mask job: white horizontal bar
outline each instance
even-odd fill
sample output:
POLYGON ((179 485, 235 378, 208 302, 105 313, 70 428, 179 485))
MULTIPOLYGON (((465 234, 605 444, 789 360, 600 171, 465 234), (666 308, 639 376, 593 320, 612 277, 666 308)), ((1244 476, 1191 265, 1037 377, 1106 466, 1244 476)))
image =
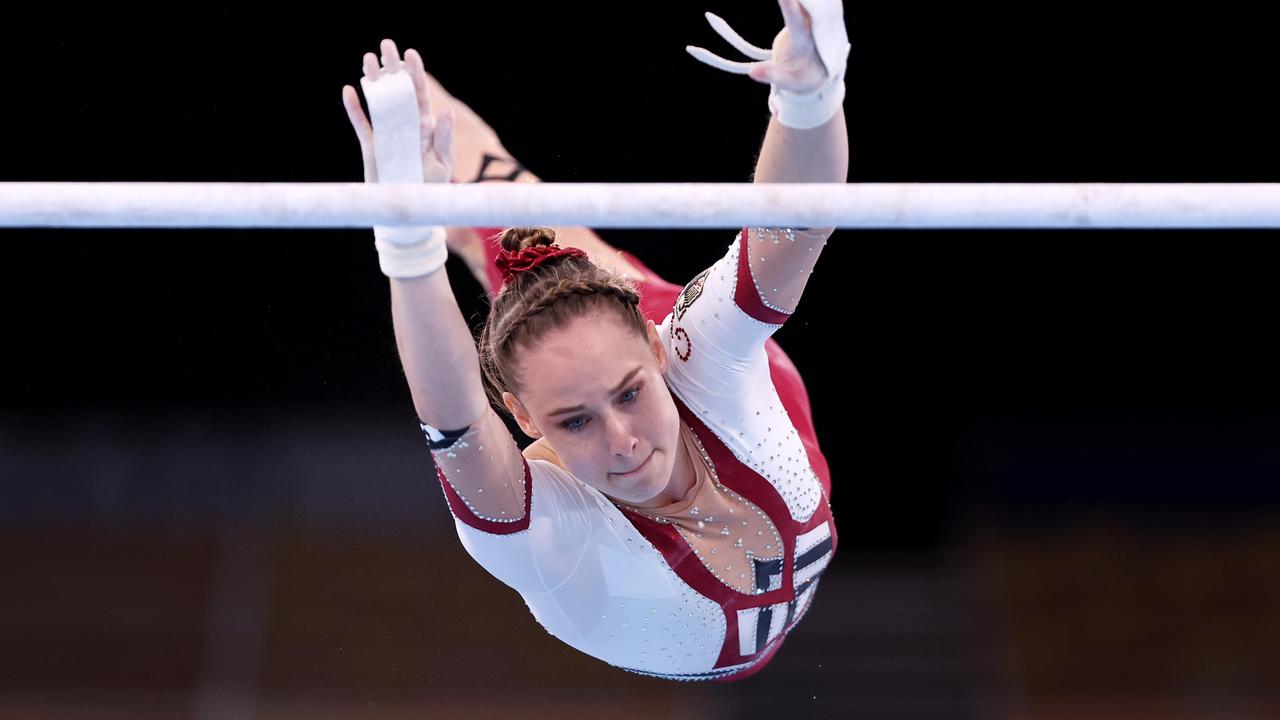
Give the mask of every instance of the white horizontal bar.
POLYGON ((0 183, 0 227, 260 227, 267 228, 370 227, 380 225, 585 226, 599 228, 735 228, 747 226, 886 228, 1280 228, 1280 184, 562 184, 486 184, 242 183, 0 183))

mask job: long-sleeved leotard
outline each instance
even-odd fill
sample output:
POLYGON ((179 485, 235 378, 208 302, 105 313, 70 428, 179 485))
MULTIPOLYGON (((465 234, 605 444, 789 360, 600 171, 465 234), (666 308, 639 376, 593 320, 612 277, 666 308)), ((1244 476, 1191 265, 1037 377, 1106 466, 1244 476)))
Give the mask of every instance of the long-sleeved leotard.
MULTIPOLYGON (((504 500, 467 496, 461 455, 476 449, 433 450, 438 475, 464 548, 490 573, 520 593, 537 620, 553 635, 582 651, 631 672, 678 680, 739 680, 763 668, 809 607, 821 574, 836 551, 837 535, 831 512, 829 469, 815 437, 806 389, 794 365, 770 337, 790 315, 769 305, 758 288, 743 250, 752 242, 771 242, 770 230, 743 229, 722 258, 683 288, 660 280, 629 253, 626 258, 647 275, 639 284, 642 313, 654 321, 672 359, 664 378, 679 412, 682 439, 694 460, 697 482, 687 497, 666 507, 639 510, 614 501, 570 474, 542 439, 511 461, 511 495, 504 500)), ((490 233, 482 229, 490 262, 497 251, 490 233)), ((492 411, 482 423, 502 423, 492 411)))

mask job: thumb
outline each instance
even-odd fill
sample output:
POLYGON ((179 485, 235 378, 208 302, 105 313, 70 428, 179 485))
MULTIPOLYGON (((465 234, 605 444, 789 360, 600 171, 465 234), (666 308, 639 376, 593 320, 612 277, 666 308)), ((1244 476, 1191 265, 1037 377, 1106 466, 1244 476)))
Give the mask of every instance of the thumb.
POLYGON ((433 145, 435 154, 442 164, 452 170, 454 126, 455 122, 454 111, 451 107, 439 117, 436 126, 433 145))
POLYGON ((773 83, 776 78, 776 68, 770 60, 751 64, 747 73, 750 78, 759 82, 768 84, 773 83))

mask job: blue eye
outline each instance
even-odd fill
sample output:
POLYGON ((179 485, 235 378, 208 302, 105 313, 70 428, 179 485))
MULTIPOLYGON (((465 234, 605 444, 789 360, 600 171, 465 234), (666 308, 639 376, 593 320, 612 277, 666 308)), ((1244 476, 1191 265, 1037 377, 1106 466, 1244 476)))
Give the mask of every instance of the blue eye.
MULTIPOLYGON (((563 422, 559 423, 560 427, 569 432, 579 432, 584 428, 589 420, 584 416, 577 416, 563 422)), ((623 394, 624 402, 629 404, 636 402, 642 387, 638 385, 623 394)))

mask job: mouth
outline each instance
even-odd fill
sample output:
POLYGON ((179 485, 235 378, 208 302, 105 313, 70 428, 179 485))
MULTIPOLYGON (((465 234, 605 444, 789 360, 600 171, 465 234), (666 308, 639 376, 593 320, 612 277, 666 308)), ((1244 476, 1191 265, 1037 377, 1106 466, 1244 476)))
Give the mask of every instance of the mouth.
POLYGON ((636 473, 646 467, 649 461, 652 457, 653 453, 651 452, 650 454, 641 465, 630 471, 623 473, 612 473, 615 475, 620 477, 624 477, 632 475, 636 473))

